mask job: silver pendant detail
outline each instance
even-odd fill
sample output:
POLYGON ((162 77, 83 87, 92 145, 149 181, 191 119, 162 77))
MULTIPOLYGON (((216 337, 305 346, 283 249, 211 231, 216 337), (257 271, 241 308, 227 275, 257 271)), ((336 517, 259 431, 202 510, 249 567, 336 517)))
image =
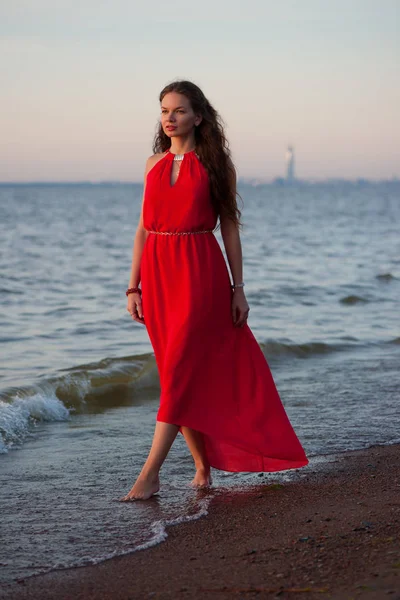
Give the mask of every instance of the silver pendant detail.
POLYGON ((184 154, 176 154, 175 153, 173 161, 174 160, 175 161, 182 161, 184 158, 184 154))

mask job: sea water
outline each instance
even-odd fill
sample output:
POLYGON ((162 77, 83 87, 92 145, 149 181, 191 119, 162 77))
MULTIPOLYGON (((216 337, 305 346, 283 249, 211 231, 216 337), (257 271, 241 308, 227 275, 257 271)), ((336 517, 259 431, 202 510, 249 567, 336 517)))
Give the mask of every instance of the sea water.
MULTIPOLYGON (((0 185, 0 516, 1 522, 0 581, 7 581, 54 569, 93 563, 160 542, 166 537, 166 525, 203 516, 213 495, 295 475, 291 472, 267 475, 214 472, 214 491, 195 491, 188 485, 193 475, 193 463, 182 436, 178 436, 161 472, 162 488, 159 495, 145 503, 121 503, 117 500, 130 490, 150 448, 159 396, 157 369, 145 327, 133 321, 126 310, 125 290, 129 281, 133 240, 140 209, 142 188, 140 184, 0 185)), ((288 415, 311 461, 304 473, 324 457, 343 451, 400 441, 400 336, 399 313, 400 283, 400 182, 340 182, 285 185, 240 185, 244 227, 242 233, 245 289, 250 308, 249 324, 264 352, 288 415)))

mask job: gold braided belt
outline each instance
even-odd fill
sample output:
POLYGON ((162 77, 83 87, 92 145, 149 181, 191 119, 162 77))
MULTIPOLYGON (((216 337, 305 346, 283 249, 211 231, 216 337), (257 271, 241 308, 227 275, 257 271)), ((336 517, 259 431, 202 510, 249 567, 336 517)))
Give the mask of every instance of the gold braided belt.
POLYGON ((183 235, 198 234, 209 233, 213 233, 214 229, 209 229, 211 230, 190 231, 186 232, 171 232, 147 230, 145 230, 149 233, 161 235, 183 235))

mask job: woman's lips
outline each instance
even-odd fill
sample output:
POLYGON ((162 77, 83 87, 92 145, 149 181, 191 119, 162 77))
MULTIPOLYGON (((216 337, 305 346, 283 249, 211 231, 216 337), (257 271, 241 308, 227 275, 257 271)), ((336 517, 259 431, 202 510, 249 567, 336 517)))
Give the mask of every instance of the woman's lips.
POLYGON ((174 130, 178 127, 174 126, 167 126, 166 129, 169 130, 174 130))

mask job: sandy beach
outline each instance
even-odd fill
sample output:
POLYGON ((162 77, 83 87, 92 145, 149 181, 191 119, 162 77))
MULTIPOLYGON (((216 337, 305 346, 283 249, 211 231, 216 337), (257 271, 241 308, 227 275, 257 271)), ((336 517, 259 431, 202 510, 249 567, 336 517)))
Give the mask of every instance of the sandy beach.
POLYGON ((166 599, 237 598, 334 598, 341 599, 362 598, 370 599, 385 598, 400 599, 400 445, 380 446, 338 455, 334 460, 286 484, 262 484, 251 491, 217 495, 211 504, 209 515, 202 519, 169 528, 167 541, 155 547, 93 566, 60 571, 30 578, 4 587, 0 596, 5 599, 121 599, 158 598, 166 599))

